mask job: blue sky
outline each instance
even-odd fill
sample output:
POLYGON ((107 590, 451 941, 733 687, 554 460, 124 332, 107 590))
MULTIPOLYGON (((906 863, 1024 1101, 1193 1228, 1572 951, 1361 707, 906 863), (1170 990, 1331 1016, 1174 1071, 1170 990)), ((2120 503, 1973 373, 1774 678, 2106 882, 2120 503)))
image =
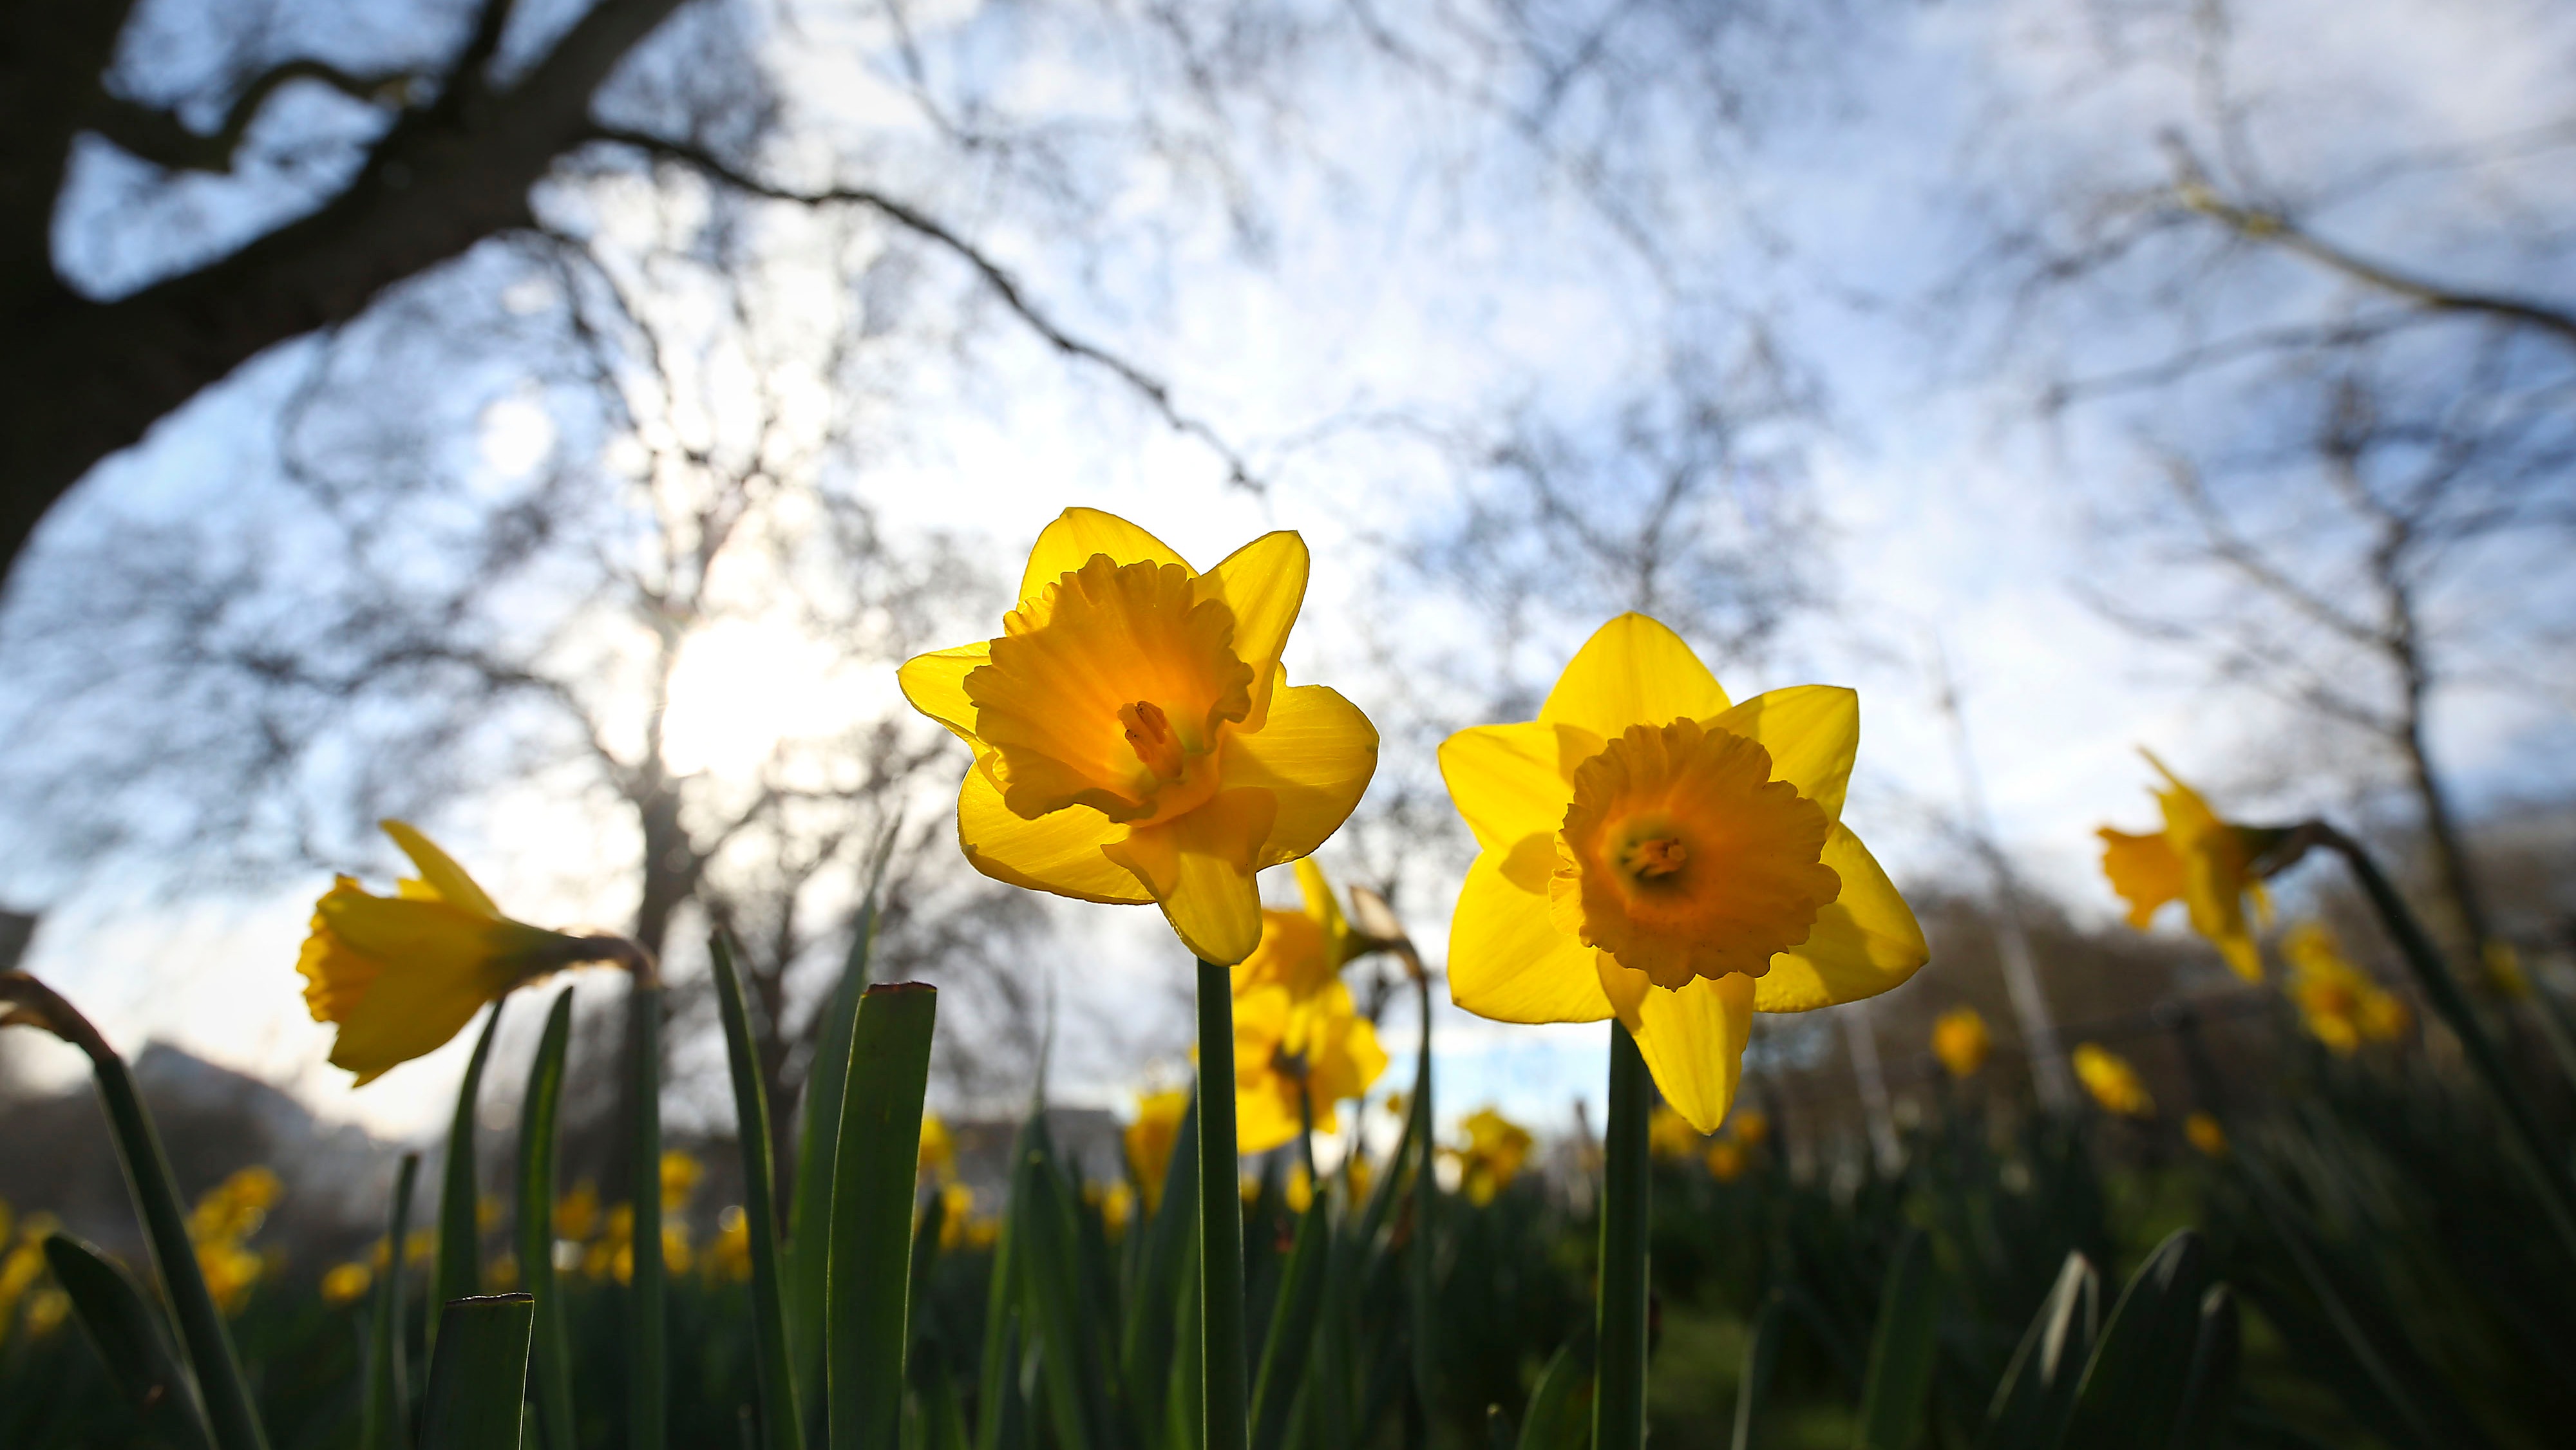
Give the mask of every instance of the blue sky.
MULTIPOLYGON (((1947 876, 1959 782, 1928 669, 1935 641, 1962 689, 1998 834, 2024 873, 2081 912, 2107 919, 2113 903, 2093 872, 2092 828, 2149 818, 2139 744, 2267 809, 2335 802, 2333 786, 2264 775, 2284 717, 2257 691, 2213 684, 2189 658, 2150 649, 2082 604, 2073 584, 2108 577, 2095 519, 2145 475, 2145 422, 2115 407, 2035 424, 2029 384, 2050 366, 2101 367, 2172 345, 2171 324, 2054 313, 2008 338, 1984 311, 1949 318, 1931 299, 1961 272, 1979 208, 2075 183, 2103 189, 2163 177, 2158 128, 2185 126, 2209 84, 2178 6, 2142 8, 2120 41, 2133 61, 2105 83, 2093 30, 2034 0, 1903 8, 1856 40, 1828 82, 1785 95, 1754 138, 1651 133, 1624 152, 1668 179, 1660 233, 1681 266, 1664 276, 1547 157, 1517 145, 1474 107, 1360 66, 1337 82, 1333 48, 1277 70, 1294 105, 1229 118, 1264 232, 1252 256, 1217 181, 1167 156, 1112 155, 1079 246, 1057 241, 1047 211, 938 173, 868 10, 802 5, 768 48, 792 126, 773 172, 815 182, 853 155, 869 157, 968 227, 1069 324, 1144 361, 1264 469, 1264 493, 1226 489, 1217 462, 1096 371, 1067 367, 1005 319, 987 317, 966 365, 915 376, 862 484, 898 526, 959 532, 1005 577, 1043 522, 1071 502, 1131 515, 1203 563, 1267 528, 1298 528, 1315 551, 1316 578, 1287 664, 1366 705, 1382 689, 1354 623, 1388 609, 1385 541, 1437 526, 1457 504, 1459 475, 1409 432, 1355 422, 1393 415, 1475 427, 1522 405, 1590 437, 1686 332, 1718 336, 1752 308, 1823 387, 1823 407, 1787 426, 1816 522, 1791 541, 1829 605, 1797 618, 1733 693, 1819 680, 1862 690, 1865 735, 1850 817, 1900 879, 1947 876)), ((2252 100, 2268 166, 2301 178, 2563 124, 2567 19, 2542 6, 2297 2, 2240 10, 2227 83, 2252 100)), ((353 1097, 321 1060, 328 1038, 303 1016, 291 969, 312 886, 187 901, 137 898, 105 880, 61 902, 31 964, 89 1006, 122 1045, 157 1036, 288 1083, 328 1113, 407 1133, 432 1125, 462 1060, 452 1049, 353 1097)), ((118 508, 183 507, 272 467, 265 426, 299 362, 291 345, 206 394, 92 479, 57 528, 118 508)), ((2326 213, 2357 246, 2509 277, 2524 259, 2478 251, 2479 230, 2569 174, 2543 161, 2362 193, 2326 213)), ((1502 1028, 1443 1012, 1443 1098, 1556 1124, 1600 1076, 1599 1030, 1502 1028)), ((2462 690, 2437 716, 2439 750, 2476 802, 2563 793, 2576 778, 2568 705, 2522 690, 2462 690)), ((1084 113, 1083 37, 993 34, 1018 14, 958 4, 915 15, 936 75, 1042 115, 1084 113)), ((1148 913, 1073 906, 1060 912, 1063 982, 1093 1003, 1164 1003, 1179 963, 1148 913)), ((524 800, 460 810, 460 855, 527 865, 579 830, 579 812, 524 800)), ((613 920, 617 891, 557 861, 497 893, 530 914, 613 920)), ((480 416, 486 466, 508 471, 542 425, 498 386, 480 416)), ((1133 1058, 1068 1052, 1067 1095, 1117 1102, 1133 1058)), ((1438 595, 1397 601, 1428 640, 1476 638, 1478 620, 1438 595)), ((761 701, 761 712, 878 708, 861 693, 761 701)), ((1436 956, 1448 904, 1435 883, 1408 906, 1436 956)), ((615 226, 616 200, 569 197, 560 205, 615 226)), ((710 698, 750 687, 709 665, 710 698)))

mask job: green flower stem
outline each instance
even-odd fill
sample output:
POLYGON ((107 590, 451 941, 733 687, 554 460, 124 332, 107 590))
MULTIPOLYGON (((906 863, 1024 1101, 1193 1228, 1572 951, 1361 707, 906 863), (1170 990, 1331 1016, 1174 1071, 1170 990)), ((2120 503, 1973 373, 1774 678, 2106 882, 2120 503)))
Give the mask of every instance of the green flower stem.
MULTIPOLYGON (((1408 1105, 1409 1133, 1415 1153, 1412 1237, 1407 1262, 1410 1321, 1412 1387, 1420 1439, 1409 1443, 1427 1444, 1433 1403, 1434 1369, 1434 1278, 1438 1197, 1433 1105, 1432 999, 1428 977, 1408 948, 1404 955, 1416 990, 1420 1019, 1415 1082, 1408 1105)), ((1390 1177, 1402 1166, 1390 1165, 1390 1177)))
POLYGON ((1647 1226, 1651 1182, 1648 1171, 1647 1126, 1651 1103, 1650 1080, 1642 1056, 1625 1025, 1612 1021, 1605 1177, 1601 1199, 1598 1305, 1598 1367, 1593 1443, 1597 1450, 1639 1450, 1643 1446, 1648 1314, 1647 1226))
POLYGON ((2564 1152, 2552 1142, 2524 1093, 2513 1079, 2501 1053, 2435 945, 2377 864, 2359 844, 2327 823, 2311 822, 2300 829, 2308 838, 2340 854, 2393 937, 2425 997, 2460 1042, 2468 1060, 2504 1112, 2524 1167, 2542 1198, 2562 1243, 2576 1254, 2576 1192, 2571 1190, 2564 1152))
POLYGON ((633 1213, 628 1431, 630 1450, 664 1450, 667 1428, 665 1263, 663 1253, 661 1170, 662 1140, 658 1101, 663 989, 651 964, 639 957, 634 961, 630 1002, 632 1097, 634 1106, 632 1187, 633 1213))
POLYGON ((1202 1450, 1246 1450, 1248 1439, 1241 1202, 1238 1188, 1237 1127, 1231 973, 1227 967, 1200 960, 1197 973, 1199 1178, 1201 1225, 1202 1374, 1205 1426, 1202 1450))
POLYGON ((230 1334, 205 1285, 165 1153, 127 1064, 71 1005, 31 975, 0 972, 0 1025, 33 1025, 76 1047, 89 1057, 132 1197, 145 1228, 146 1243, 193 1369, 216 1450, 266 1450, 266 1441, 230 1334))

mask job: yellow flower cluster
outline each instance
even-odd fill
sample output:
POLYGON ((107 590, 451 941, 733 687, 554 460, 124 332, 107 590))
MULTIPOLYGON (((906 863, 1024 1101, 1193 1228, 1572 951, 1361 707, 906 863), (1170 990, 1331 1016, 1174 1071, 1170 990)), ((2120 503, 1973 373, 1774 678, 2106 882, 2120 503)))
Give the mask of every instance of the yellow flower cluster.
POLYGON ((2413 1023, 2407 1004, 2346 959, 2331 931, 2321 923, 2308 920, 2292 928, 2281 946, 2293 969, 2289 992, 2309 1033, 2339 1056, 2350 1056, 2366 1043, 2387 1043, 2403 1039, 2413 1023))
POLYGON ((47 1266, 43 1251, 44 1240, 60 1226, 50 1214, 31 1214, 16 1226, 16 1237, 12 1241, 13 1213, 5 1201, 0 1201, 0 1344, 6 1343, 19 1306, 25 1303, 24 1325, 29 1336, 44 1337, 60 1325, 70 1312, 70 1301, 61 1289, 46 1283, 47 1266))
POLYGON ((1488 1205, 1519 1176, 1535 1143, 1530 1131, 1502 1116, 1496 1109, 1488 1106, 1464 1118, 1459 1125, 1467 1138, 1463 1147, 1441 1150, 1459 1168, 1458 1191, 1479 1207, 1488 1205))
POLYGON ((275 1172, 257 1165, 237 1171, 202 1197, 190 1212, 187 1228, 210 1295, 223 1314, 238 1314, 255 1286, 277 1264, 273 1257, 246 1247, 284 1191, 275 1172))

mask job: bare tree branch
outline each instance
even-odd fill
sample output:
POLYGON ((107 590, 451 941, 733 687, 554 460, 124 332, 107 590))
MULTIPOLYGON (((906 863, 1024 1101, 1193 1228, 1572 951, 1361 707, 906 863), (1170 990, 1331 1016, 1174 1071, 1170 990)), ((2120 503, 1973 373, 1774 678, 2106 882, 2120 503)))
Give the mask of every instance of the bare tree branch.
POLYGON ((792 189, 757 178, 692 143, 621 128, 593 127, 592 139, 642 150, 654 157, 691 167, 724 186, 766 199, 810 206, 855 206, 871 210, 944 249, 974 271, 1012 313, 1058 353, 1103 368, 1144 399, 1174 431, 1193 437, 1214 452, 1227 467, 1229 484, 1259 493, 1263 486, 1240 453, 1204 420, 1179 409, 1168 383, 1107 348, 1072 334, 1029 298, 1016 276, 978 247, 914 205, 873 188, 842 185, 811 192, 792 189))
POLYGON ((102 95, 89 115, 90 126, 106 139, 139 158, 172 170, 229 173, 239 148, 263 107, 278 90, 297 81, 315 81, 363 103, 378 106, 402 104, 421 77, 406 71, 359 76, 320 60, 298 58, 265 71, 235 98, 218 129, 210 135, 190 129, 173 113, 119 97, 102 95))

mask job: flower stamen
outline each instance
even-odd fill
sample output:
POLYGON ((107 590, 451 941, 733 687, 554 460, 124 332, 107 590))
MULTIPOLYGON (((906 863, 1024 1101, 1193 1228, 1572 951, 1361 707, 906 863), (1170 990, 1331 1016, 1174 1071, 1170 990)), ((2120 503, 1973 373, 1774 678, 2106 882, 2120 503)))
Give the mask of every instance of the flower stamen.
POLYGON ((1679 871, 1688 860, 1688 849, 1679 838, 1671 836, 1655 836, 1633 843, 1622 854, 1620 867, 1638 882, 1661 880, 1679 871))
POLYGON ((1180 778, 1184 767, 1184 750, 1164 711, 1151 701, 1140 700, 1120 707, 1118 714, 1124 728, 1124 737, 1139 759, 1160 781, 1171 781, 1180 778))

